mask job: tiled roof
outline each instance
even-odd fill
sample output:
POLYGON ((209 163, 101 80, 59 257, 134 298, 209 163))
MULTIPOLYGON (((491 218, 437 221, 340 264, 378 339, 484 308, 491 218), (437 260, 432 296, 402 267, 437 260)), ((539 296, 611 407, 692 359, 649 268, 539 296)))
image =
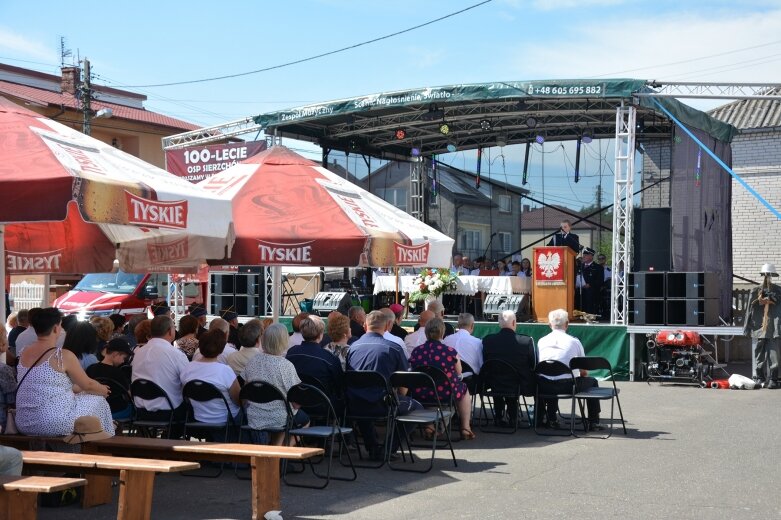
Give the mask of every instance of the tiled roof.
MULTIPOLYGON (((741 129, 781 127, 781 101, 775 100, 747 99, 733 102, 709 111, 708 114, 717 119, 741 129)), ((765 94, 781 95, 781 88, 770 88, 765 94)))
MULTIPOLYGON (((567 219, 574 223, 572 225, 573 230, 586 229, 598 229, 598 226, 585 221, 575 222, 578 219, 562 211, 563 210, 579 215, 586 216, 580 212, 559 206, 549 206, 544 208, 538 208, 525 212, 521 213, 521 225, 524 230, 532 230, 543 229, 551 231, 559 228, 561 221, 567 219)), ((603 225, 609 228, 612 227, 612 222, 603 222, 603 225)), ((598 215, 589 219, 598 223, 598 215)))
MULTIPOLYGON (((81 109, 79 100, 72 94, 56 92, 30 86, 22 85, 6 81, 0 81, 0 95, 12 96, 34 104, 39 104, 58 107, 63 106, 76 110, 81 109)), ((137 122, 163 126, 182 131, 199 129, 200 126, 154 112, 113 103, 109 103, 93 100, 91 105, 94 111, 103 108, 110 108, 113 113, 113 117, 137 122)))

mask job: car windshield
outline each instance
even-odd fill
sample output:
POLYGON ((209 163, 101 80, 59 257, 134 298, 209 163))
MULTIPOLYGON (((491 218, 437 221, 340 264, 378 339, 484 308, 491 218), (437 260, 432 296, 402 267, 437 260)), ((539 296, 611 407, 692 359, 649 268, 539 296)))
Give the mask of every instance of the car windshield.
POLYGON ((144 276, 143 274, 132 274, 119 271, 115 273, 92 273, 85 275, 83 279, 75 286, 74 290, 78 291, 101 292, 107 293, 130 294, 137 288, 144 276))

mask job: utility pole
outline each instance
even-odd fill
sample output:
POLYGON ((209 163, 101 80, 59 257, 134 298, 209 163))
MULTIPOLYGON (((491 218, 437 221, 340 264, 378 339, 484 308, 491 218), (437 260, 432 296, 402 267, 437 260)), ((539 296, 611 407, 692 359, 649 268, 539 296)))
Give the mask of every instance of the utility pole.
POLYGON ((90 124, 92 116, 91 101, 92 97, 91 84, 90 61, 85 57, 83 61, 83 80, 80 86, 79 91, 81 99, 81 104, 83 115, 83 133, 87 135, 91 135, 91 124, 90 124))

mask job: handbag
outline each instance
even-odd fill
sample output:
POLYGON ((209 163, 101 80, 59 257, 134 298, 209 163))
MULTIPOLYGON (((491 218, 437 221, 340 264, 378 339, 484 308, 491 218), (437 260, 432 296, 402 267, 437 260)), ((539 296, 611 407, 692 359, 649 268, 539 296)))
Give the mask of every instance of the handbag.
MULTIPOLYGON (((6 425, 2 432, 5 434, 18 434, 19 432, 17 428, 15 419, 16 409, 9 407, 6 411, 6 425)), ((37 364, 46 354, 52 350, 55 350, 56 346, 45 351, 41 355, 31 366, 17 385, 16 391, 17 393, 19 388, 28 375, 37 364)))

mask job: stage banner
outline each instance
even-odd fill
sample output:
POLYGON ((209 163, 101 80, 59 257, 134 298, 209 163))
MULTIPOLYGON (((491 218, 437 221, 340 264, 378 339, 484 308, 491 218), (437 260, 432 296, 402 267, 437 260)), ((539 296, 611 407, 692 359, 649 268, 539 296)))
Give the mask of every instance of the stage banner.
POLYGON ((552 248, 535 248, 534 267, 536 271, 536 285, 565 285, 564 274, 564 258, 561 257, 560 248, 554 247, 552 248))
POLYGON ((166 151, 166 170, 193 183, 197 183, 248 158, 253 156, 267 148, 266 141, 256 141, 252 142, 230 143, 187 148, 166 151))

